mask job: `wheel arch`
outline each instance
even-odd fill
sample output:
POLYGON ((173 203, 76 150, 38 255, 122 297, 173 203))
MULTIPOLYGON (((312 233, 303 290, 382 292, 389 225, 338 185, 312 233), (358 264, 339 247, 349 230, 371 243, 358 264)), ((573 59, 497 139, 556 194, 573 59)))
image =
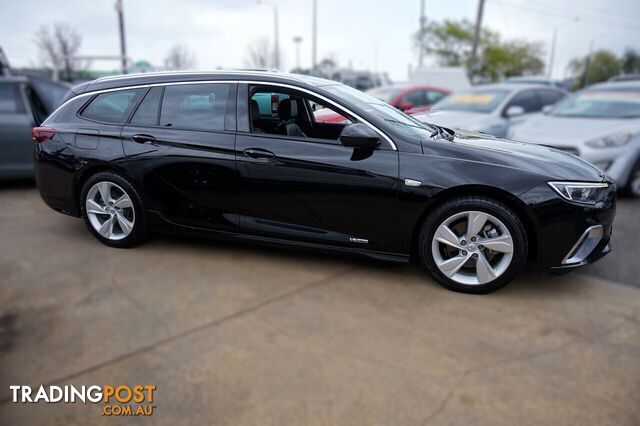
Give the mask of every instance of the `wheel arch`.
POLYGON ((529 258, 535 260, 537 257, 537 234, 535 221, 524 203, 518 197, 507 191, 494 187, 482 185, 462 185, 446 189, 437 193, 425 208, 417 220, 412 233, 412 255, 417 254, 419 236, 422 225, 435 206, 456 198, 463 196, 482 196, 490 198, 503 204, 513 210, 521 221, 527 234, 528 248, 528 254, 529 258))
POLYGON ((96 164, 86 168, 79 173, 74 181, 73 188, 74 202, 80 216, 82 210, 80 206, 81 200, 80 200, 82 189, 85 183, 94 175, 101 172, 112 172, 120 174, 126 177, 127 176, 125 170, 116 165, 108 164, 96 164))

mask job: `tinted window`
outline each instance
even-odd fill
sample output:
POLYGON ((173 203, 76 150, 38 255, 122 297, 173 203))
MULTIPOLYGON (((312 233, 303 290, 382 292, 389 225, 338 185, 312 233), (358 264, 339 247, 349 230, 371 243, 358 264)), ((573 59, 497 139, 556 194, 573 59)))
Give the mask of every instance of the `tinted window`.
POLYGON ((540 98, 541 104, 543 107, 547 105, 551 105, 555 103, 561 99, 566 95, 562 92, 547 90, 542 90, 538 92, 540 98))
POLYGON ((131 119, 131 124, 142 126, 157 126, 158 114, 162 89, 161 87, 153 87, 146 95, 131 119))
POLYGON ((103 122, 114 123, 120 124, 125 122, 130 112, 143 92, 140 88, 135 90, 128 90, 105 93, 99 95, 93 99, 81 114, 81 116, 90 119, 103 122))
POLYGON ((12 83, 0 83, 0 113, 13 113, 24 112, 24 107, 20 95, 18 84, 12 83))
POLYGON ((445 93, 436 91, 435 91, 430 90, 426 91, 426 103, 429 104, 433 104, 445 97, 445 93))
POLYGON ((424 91, 420 90, 416 90, 411 92, 403 97, 400 101, 399 106, 403 103, 411 103, 412 107, 416 107, 425 105, 424 91))
POLYGON ((508 107, 515 106, 519 106, 523 108, 526 113, 538 111, 542 108, 538 97, 535 91, 531 90, 526 90, 516 95, 509 103, 508 107))
POLYGON ((165 88, 162 104, 160 125, 170 127, 198 130, 224 130, 225 113, 229 89, 229 84, 190 84, 169 86, 165 88))

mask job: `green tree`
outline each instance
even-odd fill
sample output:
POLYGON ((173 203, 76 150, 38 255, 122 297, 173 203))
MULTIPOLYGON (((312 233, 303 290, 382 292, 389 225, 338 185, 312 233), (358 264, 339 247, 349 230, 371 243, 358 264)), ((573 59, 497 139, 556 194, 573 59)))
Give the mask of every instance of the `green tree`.
MULTIPOLYGON (((497 33, 484 27, 481 32, 478 55, 478 75, 483 80, 496 81, 506 77, 525 74, 533 74, 542 72, 545 64, 542 58, 542 44, 538 42, 530 42, 519 40, 502 41, 497 33)), ((429 55, 434 55, 440 66, 463 66, 469 70, 470 55, 473 41, 474 24, 464 19, 459 21, 447 20, 440 22, 432 22, 414 36, 416 47, 429 55)))
POLYGON ((621 70, 624 74, 629 74, 640 73, 640 53, 633 49, 627 48, 623 54, 620 60, 620 64, 621 70))
POLYGON ((610 51, 602 49, 597 51, 589 57, 579 58, 575 58, 569 62, 568 68, 576 80, 575 88, 584 87, 599 82, 605 81, 619 74, 620 74, 620 61, 616 55, 610 51))

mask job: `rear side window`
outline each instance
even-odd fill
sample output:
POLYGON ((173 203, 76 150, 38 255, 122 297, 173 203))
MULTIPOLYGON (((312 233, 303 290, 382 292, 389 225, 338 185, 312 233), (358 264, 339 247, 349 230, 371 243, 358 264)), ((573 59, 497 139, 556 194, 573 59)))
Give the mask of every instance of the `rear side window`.
POLYGON ((160 102, 162 91, 162 87, 153 87, 146 95, 134 114, 131 120, 131 125, 144 126, 155 126, 157 125, 160 102))
POLYGON ((24 112, 24 106, 21 98, 18 84, 12 83, 0 83, 0 113, 19 113, 24 112))
POLYGON ((96 96, 82 111, 81 116, 88 119, 104 122, 118 124, 124 124, 129 114, 142 94, 142 89, 136 89, 134 90, 127 90, 105 93, 96 96))
POLYGON ((160 126, 194 130, 204 130, 219 131, 224 130, 225 115, 230 84, 194 84, 166 86, 162 102, 160 121, 160 126))

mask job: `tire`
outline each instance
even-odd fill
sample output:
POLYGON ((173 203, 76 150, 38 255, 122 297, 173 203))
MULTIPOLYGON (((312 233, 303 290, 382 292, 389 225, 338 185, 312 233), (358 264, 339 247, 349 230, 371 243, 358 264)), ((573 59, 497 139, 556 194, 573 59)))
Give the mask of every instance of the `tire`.
POLYGON ((441 285, 450 290, 464 293, 481 294, 492 292, 505 286, 521 271, 526 262, 528 245, 526 231, 521 221, 510 208, 499 202, 490 198, 478 196, 467 196, 450 200, 437 207, 424 221, 419 236, 418 244, 421 263, 441 285), (470 230, 473 236, 466 237, 470 230), (469 222, 474 223, 469 230, 469 222))
POLYGON ((636 163, 636 164, 629 177, 627 184, 624 189, 624 194, 632 198, 640 198, 640 158, 636 163))
POLYGON ((100 241, 107 246, 121 248, 128 248, 140 244, 148 237, 148 221, 146 212, 141 196, 133 184, 126 177, 114 172, 99 172, 89 178, 82 187, 79 203, 82 216, 91 233, 100 241), (109 199, 106 203, 103 197, 104 193, 109 199))

